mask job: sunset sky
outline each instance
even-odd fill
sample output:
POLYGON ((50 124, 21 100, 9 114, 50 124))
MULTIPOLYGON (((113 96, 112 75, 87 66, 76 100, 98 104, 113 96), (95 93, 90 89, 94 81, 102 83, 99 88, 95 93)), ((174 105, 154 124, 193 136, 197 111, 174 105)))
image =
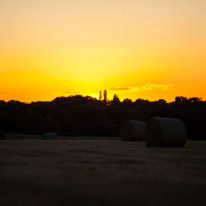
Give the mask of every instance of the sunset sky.
POLYGON ((200 0, 34 0, 0 0, 0 99, 8 101, 12 99, 29 102, 39 100, 44 101, 51 100, 58 96, 66 96, 79 94, 97 97, 100 90, 107 89, 110 100, 115 93, 122 99, 127 98, 134 100, 141 98, 152 100, 165 99, 172 102, 176 96, 201 97, 206 101, 206 0, 200 0))

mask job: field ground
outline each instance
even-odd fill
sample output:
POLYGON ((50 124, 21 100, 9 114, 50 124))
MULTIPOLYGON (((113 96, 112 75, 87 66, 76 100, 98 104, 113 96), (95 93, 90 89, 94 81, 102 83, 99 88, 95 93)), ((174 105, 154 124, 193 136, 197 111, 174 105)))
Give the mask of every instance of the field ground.
POLYGON ((188 141, 185 148, 147 148, 144 142, 123 142, 117 138, 97 138, 84 137, 55 140, 43 140, 39 137, 32 136, 28 137, 19 135, 8 135, 9 139, 0 141, 0 206, 14 206, 60 205, 85 205, 96 206, 119 205, 162 206, 189 206, 206 205, 206 141, 188 141))

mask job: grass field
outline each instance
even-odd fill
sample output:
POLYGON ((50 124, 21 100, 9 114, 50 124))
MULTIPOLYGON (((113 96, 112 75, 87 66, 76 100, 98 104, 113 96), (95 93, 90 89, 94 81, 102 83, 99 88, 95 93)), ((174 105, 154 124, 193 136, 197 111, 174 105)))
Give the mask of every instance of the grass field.
POLYGON ((147 148, 144 142, 123 142, 117 138, 97 138, 84 137, 55 140, 43 140, 39 137, 32 136, 32 137, 10 135, 8 139, 0 141, 0 205, 16 206, 57 205, 97 205, 123 205, 172 206, 170 205, 183 206, 206 205, 206 142, 202 141, 188 141, 185 148, 147 148))

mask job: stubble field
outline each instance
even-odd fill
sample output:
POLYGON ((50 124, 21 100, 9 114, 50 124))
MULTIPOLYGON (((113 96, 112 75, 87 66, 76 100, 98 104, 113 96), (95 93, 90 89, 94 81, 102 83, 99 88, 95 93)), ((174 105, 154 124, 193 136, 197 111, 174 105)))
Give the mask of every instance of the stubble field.
POLYGON ((23 205, 33 206, 40 205, 96 205, 119 205, 163 206, 178 205, 184 206, 206 205, 206 142, 202 141, 188 141, 185 148, 147 148, 144 142, 122 142, 119 138, 75 137, 66 139, 52 140, 42 140, 37 136, 33 138, 19 135, 6 140, 0 141, 0 205, 16 206, 23 205))

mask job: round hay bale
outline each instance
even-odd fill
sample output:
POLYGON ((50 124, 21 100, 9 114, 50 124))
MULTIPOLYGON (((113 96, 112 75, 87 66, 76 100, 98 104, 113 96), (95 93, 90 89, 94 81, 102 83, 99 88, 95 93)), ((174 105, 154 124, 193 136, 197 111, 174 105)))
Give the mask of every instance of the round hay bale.
POLYGON ((0 139, 6 139, 5 135, 0 125, 0 139))
POLYGON ((54 132, 47 132, 49 133, 44 133, 43 138, 44 139, 57 139, 57 134, 54 132))
POLYGON ((123 141, 144 141, 145 137, 145 135, 146 123, 142 121, 130 120, 125 120, 122 124, 120 128, 120 136, 123 141))
POLYGON ((5 134, 4 133, 0 131, 0 138, 1 140, 6 139, 5 134))
POLYGON ((145 136, 146 145, 150 147, 184 147, 187 137, 187 133, 185 125, 183 121, 179 119, 169 118, 153 117, 148 121, 146 129, 146 138, 145 136))

